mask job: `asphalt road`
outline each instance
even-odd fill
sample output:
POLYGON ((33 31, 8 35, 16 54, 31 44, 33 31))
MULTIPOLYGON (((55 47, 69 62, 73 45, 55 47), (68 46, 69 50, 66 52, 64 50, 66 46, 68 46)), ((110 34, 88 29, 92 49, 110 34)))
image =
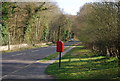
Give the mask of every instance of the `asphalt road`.
MULTIPOLYGON (((0 78, 5 79, 44 79, 45 77, 46 76, 42 76, 40 73, 44 70, 42 69, 45 69, 45 66, 43 65, 49 65, 45 63, 42 64, 42 68, 40 65, 39 67, 40 63, 36 62, 39 60, 50 55, 51 54, 55 53, 56 51, 56 46, 47 46, 49 47, 44 47, 31 49, 22 51, 15 52, 5 53, 2 54, 2 77, 0 78)), ((65 42, 65 47, 78 43, 80 41, 71 41, 66 43, 65 42)))

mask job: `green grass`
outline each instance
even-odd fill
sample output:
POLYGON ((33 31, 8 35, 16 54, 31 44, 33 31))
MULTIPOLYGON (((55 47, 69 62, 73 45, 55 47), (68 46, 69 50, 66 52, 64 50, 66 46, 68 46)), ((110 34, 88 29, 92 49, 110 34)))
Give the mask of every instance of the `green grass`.
POLYGON ((38 61, 39 62, 45 62, 53 59, 57 57, 59 53, 57 52, 55 53, 50 55, 38 61))
POLYGON ((54 76, 59 79, 120 79, 118 71, 120 69, 117 65, 117 59, 115 57, 111 57, 111 58, 103 56, 99 56, 97 52, 94 51, 94 52, 88 49, 86 49, 83 47, 77 47, 73 49, 64 56, 63 55, 61 66, 61 68, 58 67, 58 61, 57 61, 54 63, 48 66, 46 70, 45 71, 46 73, 54 76))

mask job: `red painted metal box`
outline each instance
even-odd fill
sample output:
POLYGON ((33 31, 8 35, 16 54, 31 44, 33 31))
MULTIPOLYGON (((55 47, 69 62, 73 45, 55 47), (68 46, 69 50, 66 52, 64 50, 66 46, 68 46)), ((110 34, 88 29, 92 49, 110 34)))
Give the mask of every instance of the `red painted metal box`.
POLYGON ((57 41, 57 45, 56 50, 58 52, 64 52, 64 43, 61 41, 57 41))

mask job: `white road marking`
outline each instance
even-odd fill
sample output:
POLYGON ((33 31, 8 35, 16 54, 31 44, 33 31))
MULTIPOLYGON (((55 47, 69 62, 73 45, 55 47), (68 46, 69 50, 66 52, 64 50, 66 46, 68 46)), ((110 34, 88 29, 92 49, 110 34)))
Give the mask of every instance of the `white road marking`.
POLYGON ((3 76, 2 79, 12 74, 24 69, 28 67, 34 63, 30 63, 32 64, 29 64, 23 67, 22 68, 12 72, 8 74, 3 76))
POLYGON ((35 52, 40 50, 32 50, 34 51, 30 51, 33 52, 35 52))
POLYGON ((26 54, 24 53, 21 53, 17 54, 11 56, 16 56, 26 54))
POLYGON ((24 69, 30 66, 35 63, 38 63, 38 59, 37 61, 34 61, 27 65, 23 67, 21 67, 21 69, 16 70, 12 72, 1 77, 1 79, 2 79, 12 74, 24 69))

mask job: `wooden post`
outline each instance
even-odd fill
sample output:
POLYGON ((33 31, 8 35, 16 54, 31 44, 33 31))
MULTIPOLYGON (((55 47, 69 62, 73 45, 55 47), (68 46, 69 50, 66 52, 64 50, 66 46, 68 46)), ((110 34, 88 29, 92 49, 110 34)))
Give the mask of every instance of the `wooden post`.
POLYGON ((59 69, 61 65, 61 53, 60 51, 59 58, 59 69))
POLYGON ((58 32, 58 37, 57 41, 60 41, 60 27, 59 25, 58 32))

